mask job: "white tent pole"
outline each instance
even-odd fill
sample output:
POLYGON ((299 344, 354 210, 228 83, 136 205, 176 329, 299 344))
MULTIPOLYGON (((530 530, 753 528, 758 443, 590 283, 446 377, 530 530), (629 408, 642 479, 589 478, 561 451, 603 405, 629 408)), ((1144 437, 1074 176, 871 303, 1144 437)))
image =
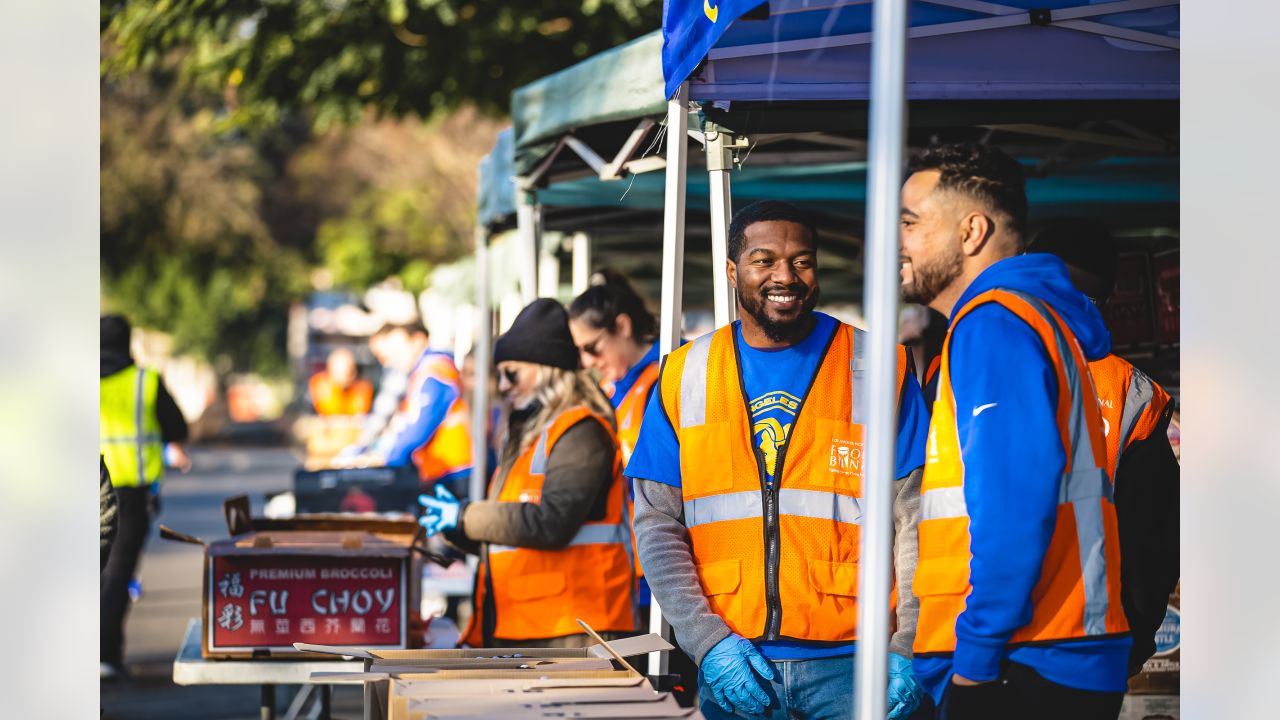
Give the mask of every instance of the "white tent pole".
POLYGON ((732 217, 731 172, 733 168, 732 152, 736 146, 735 139, 731 134, 713 126, 704 127, 706 140, 705 147, 709 185, 713 288, 714 314, 715 327, 720 327, 731 323, 736 317, 736 302, 726 274, 728 227, 732 217))
POLYGON ((476 311, 473 348, 474 352, 476 381, 471 410, 471 442, 473 466, 470 481, 470 500, 483 499, 487 479, 485 475, 485 460, 487 453, 487 427, 490 403, 488 379, 492 373, 491 366, 491 350, 492 336, 489 282, 488 233, 484 227, 478 226, 475 231, 475 263, 476 311))
POLYGON ((889 631, 889 602, 893 544, 891 504, 896 428, 896 363, 899 247, 898 232, 905 127, 906 21, 908 0, 877 0, 873 7, 873 28, 866 226, 865 230, 864 305, 869 329, 867 353, 865 431, 866 462, 863 489, 863 517, 859 574, 858 645, 855 676, 856 718, 878 720, 886 717, 887 661, 889 631))
POLYGON ((523 303, 526 305, 538 297, 538 269, 541 222, 536 202, 535 192, 527 187, 527 179, 515 177, 517 205, 517 227, 520 250, 520 290, 523 303))
MULTIPOLYGON (((683 263, 684 257, 686 191, 688 156, 687 117, 688 85, 682 84, 667 104, 666 161, 660 318, 659 351, 663 357, 679 346, 682 328, 683 263)), ((672 635, 655 596, 652 601, 649 620, 650 631, 669 639, 672 635)), ((648 671, 651 675, 665 675, 668 670, 668 655, 662 652, 654 652, 649 654, 648 671)))
POLYGON ((575 297, 586 291, 589 285, 592 264, 590 236, 583 232, 577 232, 572 237, 572 292, 575 297))

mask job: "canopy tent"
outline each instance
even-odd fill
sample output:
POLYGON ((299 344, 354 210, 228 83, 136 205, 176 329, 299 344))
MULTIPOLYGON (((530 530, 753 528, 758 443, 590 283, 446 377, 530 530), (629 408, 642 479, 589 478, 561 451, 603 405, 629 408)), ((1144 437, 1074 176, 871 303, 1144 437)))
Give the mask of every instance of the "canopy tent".
MULTIPOLYGON (((870 90, 871 0, 775 0, 764 6, 754 2, 667 0, 663 29, 519 89, 512 95, 514 128, 482 169, 481 221, 485 228, 520 226, 522 247, 537 248, 541 228, 617 230, 619 255, 634 258, 655 242, 654 226, 662 214, 663 261, 650 275, 661 277, 662 352, 678 342, 685 253, 685 202, 709 206, 708 219, 690 239, 709 239, 710 252, 698 252, 697 280, 714 276, 717 324, 731 318, 732 300, 723 277, 725 231, 731 208, 730 177, 739 200, 758 197, 789 199, 816 207, 844 225, 843 237, 857 246, 850 259, 859 260, 863 242, 857 229, 866 195, 870 90), (688 142, 670 142, 669 127, 680 127, 702 146, 705 172, 687 178, 688 142), (663 155, 650 154, 664 138, 663 155)), ((910 144, 922 146, 934 138, 992 141, 1023 160, 1029 175, 1028 194, 1036 212, 1048 216, 1085 212, 1160 224, 1177 224, 1178 13, 1176 0, 985 2, 974 0, 911 2, 910 59, 905 90, 912 103, 910 144)), ((833 263, 852 288, 859 281, 858 262, 833 263)), ((524 265, 534 272, 536 249, 524 265)))
MULTIPOLYGON (((1006 0, 996 3, 973 0, 930 0, 910 2, 906 91, 908 100, 1170 100, 1179 97, 1179 0, 1006 0)), ((872 1, 864 0, 725 0, 715 3, 692 0, 669 0, 665 5, 663 59, 666 96, 688 79, 691 100, 869 100, 872 1)))

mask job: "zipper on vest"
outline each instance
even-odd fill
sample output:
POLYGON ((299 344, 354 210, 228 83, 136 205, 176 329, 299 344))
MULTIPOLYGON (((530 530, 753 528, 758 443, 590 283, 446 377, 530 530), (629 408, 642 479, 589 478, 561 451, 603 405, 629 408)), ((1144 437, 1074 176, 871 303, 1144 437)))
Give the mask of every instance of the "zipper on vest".
MULTIPOLYGON (((764 455, 755 443, 750 402, 746 391, 744 376, 738 344, 738 332, 736 328, 732 332, 735 364, 737 369, 741 395, 747 415, 750 437, 749 442, 756 464, 761 489, 764 519, 766 616, 763 640, 779 640, 782 608, 778 578, 780 560, 779 491, 783 476, 786 455, 791 439, 790 435, 777 454, 773 482, 769 484, 764 455)), ((840 330, 841 325, 837 322, 821 353, 819 363, 813 374, 796 410, 795 416, 798 421, 806 401, 821 370, 836 335, 840 330)))

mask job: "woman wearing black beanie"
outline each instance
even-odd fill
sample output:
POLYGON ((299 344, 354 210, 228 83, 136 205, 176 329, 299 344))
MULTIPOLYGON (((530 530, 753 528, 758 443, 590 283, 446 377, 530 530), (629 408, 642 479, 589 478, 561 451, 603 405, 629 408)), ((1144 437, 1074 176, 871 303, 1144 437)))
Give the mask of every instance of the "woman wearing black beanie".
POLYGON ((613 409, 597 385, 581 368, 564 307, 552 299, 539 299, 525 308, 493 348, 505 421, 499 429, 499 462, 485 499, 460 505, 444 489, 419 499, 426 509, 421 522, 430 534, 443 531, 453 545, 480 555, 472 620, 461 641, 473 647, 581 647, 591 643, 575 620, 579 617, 607 637, 627 635, 635 631, 635 607, 629 502, 625 493, 613 409))

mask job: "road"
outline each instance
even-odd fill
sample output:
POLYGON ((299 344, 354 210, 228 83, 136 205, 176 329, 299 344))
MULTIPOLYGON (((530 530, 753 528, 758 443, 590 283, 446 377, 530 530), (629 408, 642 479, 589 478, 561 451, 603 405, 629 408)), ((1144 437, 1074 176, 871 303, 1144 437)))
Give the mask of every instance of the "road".
MULTIPOLYGON (((103 718, 122 719, 181 718, 195 720, 251 720, 259 718, 260 690, 255 686, 178 687, 172 683, 172 665, 189 619, 200 615, 201 602, 202 549, 198 546, 159 539, 155 526, 141 561, 140 576, 145 594, 131 609, 126 622, 126 662, 131 676, 128 680, 101 684, 103 718)), ((299 460, 289 449, 262 447, 196 448, 192 454, 194 469, 187 475, 171 475, 164 481, 159 522, 184 533, 211 540, 227 535, 220 505, 226 497, 248 493, 255 514, 260 514, 266 495, 288 489, 299 460)), ((340 688, 334 697, 334 718, 360 718, 360 700, 357 688, 340 688)), ((277 693, 278 706, 282 713, 294 691, 283 687, 277 693)))

